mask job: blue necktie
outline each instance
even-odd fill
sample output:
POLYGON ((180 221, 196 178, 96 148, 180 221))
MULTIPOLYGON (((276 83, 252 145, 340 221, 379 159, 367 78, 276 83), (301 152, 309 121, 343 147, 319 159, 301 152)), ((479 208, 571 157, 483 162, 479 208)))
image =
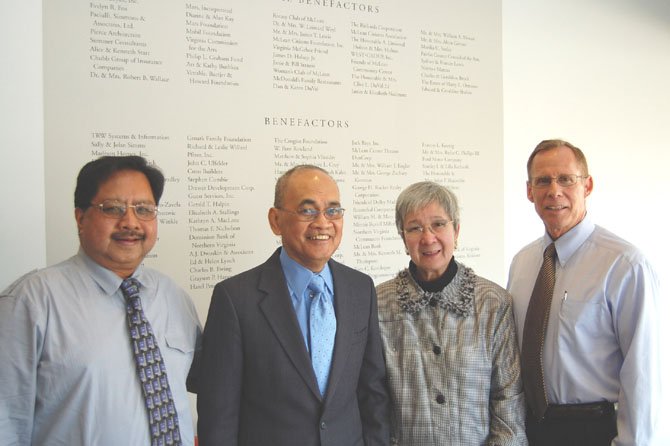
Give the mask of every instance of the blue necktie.
POLYGON ((127 319, 136 366, 148 412, 152 446, 172 445, 177 446, 181 445, 181 441, 178 423, 178 418, 170 389, 164 362, 150 324, 146 317, 142 308, 139 292, 140 283, 135 278, 128 278, 122 282, 121 289, 126 301, 127 319))
POLYGON ((324 280, 320 275, 314 275, 312 278, 308 287, 312 300, 310 310, 310 351, 313 367, 322 397, 326 392, 331 363, 336 331, 336 319, 333 305, 324 290, 325 285, 324 280))

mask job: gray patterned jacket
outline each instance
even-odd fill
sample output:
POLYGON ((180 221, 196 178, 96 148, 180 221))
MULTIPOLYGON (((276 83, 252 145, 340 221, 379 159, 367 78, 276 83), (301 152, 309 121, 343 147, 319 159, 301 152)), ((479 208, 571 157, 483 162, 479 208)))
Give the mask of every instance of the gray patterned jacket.
POLYGON ((405 446, 462 445, 527 445, 524 429, 525 405, 520 375, 519 356, 510 296, 504 289, 492 282, 477 276, 470 268, 458 263, 458 271, 453 280, 440 292, 426 292, 419 287, 406 268, 394 278, 377 286, 380 324, 392 403, 392 443, 405 446))

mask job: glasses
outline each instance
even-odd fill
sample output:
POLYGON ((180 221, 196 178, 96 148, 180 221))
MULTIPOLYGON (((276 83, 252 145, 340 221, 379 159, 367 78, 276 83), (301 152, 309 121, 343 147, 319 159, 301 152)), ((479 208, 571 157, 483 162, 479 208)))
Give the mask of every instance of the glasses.
POLYGON ((90 204, 95 207, 105 216, 109 218, 120 219, 126 215, 128 208, 132 208, 136 217, 140 220, 149 221, 155 219, 159 210, 156 205, 149 203, 143 203, 132 205, 116 200, 106 200, 99 204, 90 204))
POLYGON ((339 207, 331 207, 324 210, 320 210, 312 208, 301 208, 296 211, 293 211, 280 208, 276 208, 281 211, 293 214, 297 216, 298 220, 307 222, 308 221, 313 221, 317 219, 319 215, 323 214, 327 220, 338 220, 342 218, 346 209, 339 207))
POLYGON ((421 225, 413 225, 403 229, 402 232, 409 238, 420 238, 424 234, 426 230, 430 231, 433 235, 440 235, 446 233, 450 225, 453 221, 440 220, 436 220, 428 225, 423 226, 421 225))
POLYGON ((530 182, 533 188, 541 189, 550 187, 553 181, 556 181, 557 184, 562 187, 571 187, 575 185, 579 179, 583 179, 588 178, 588 175, 584 176, 573 174, 562 174, 556 177, 546 176, 541 176, 532 178, 530 182))

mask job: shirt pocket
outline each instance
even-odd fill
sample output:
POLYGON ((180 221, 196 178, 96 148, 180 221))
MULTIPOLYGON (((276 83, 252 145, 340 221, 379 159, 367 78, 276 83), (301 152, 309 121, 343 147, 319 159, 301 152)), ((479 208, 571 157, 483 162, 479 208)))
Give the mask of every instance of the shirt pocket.
POLYGON ((165 336, 166 345, 171 349, 174 349, 182 353, 188 354, 189 353, 193 353, 195 349, 195 340, 183 333, 167 333, 165 336))
POLYGON ((562 300, 559 315, 559 332, 562 336, 566 336, 585 339, 590 339, 594 342, 602 338, 604 334, 612 331, 611 315, 608 308, 603 299, 597 296, 593 296, 589 298, 583 298, 568 295, 568 297, 562 300))
POLYGON ((182 373, 182 376, 186 377, 190 369, 195 349, 195 337, 182 332, 169 332, 165 334, 166 351, 162 354, 166 357, 166 361, 168 361, 178 370, 182 373))

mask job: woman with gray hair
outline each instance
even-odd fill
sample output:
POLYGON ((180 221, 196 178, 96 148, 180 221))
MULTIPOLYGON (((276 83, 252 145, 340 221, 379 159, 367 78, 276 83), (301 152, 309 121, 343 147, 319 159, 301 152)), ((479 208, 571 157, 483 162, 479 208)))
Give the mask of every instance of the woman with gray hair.
POLYGON ((408 187, 399 196, 396 203, 396 225, 410 259, 409 267, 399 272, 397 276, 377 287, 380 323, 392 404, 392 443, 406 446, 451 445, 526 445, 524 399, 520 377, 519 357, 510 296, 503 288, 474 274, 473 270, 453 259, 460 227, 457 198, 450 190, 434 182, 419 182, 408 187))

